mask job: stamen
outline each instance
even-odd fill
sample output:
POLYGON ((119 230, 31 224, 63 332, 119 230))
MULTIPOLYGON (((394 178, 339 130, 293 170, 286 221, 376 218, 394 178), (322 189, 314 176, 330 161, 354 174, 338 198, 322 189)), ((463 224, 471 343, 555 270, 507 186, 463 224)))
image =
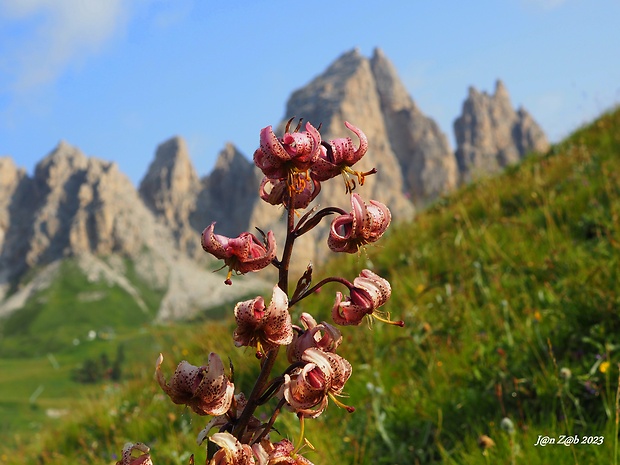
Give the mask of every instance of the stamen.
POLYGON ((231 279, 232 273, 233 272, 232 268, 229 268, 229 271, 228 271, 226 280, 223 282, 227 285, 231 285, 233 284, 231 279))
POLYGON ((289 133, 290 126, 291 122, 295 119, 295 116, 293 116, 293 117, 289 119, 285 127, 285 133, 289 133))
POLYGON ((401 320, 395 321, 389 319, 389 313, 386 318, 380 316, 379 312, 374 312, 371 316, 379 321, 380 321, 384 323, 401 327, 404 327, 405 325, 404 321, 401 320))
POLYGON ((301 127, 303 120, 303 118, 300 118, 300 119, 297 126, 294 131, 294 132, 298 132, 301 127))
POLYGON ((347 405, 338 400, 332 393, 327 394, 338 407, 343 408, 349 413, 353 413, 355 410, 355 408, 347 405))
POLYGON ((345 167, 341 172, 345 185, 345 194, 347 194, 352 193, 356 186, 355 181, 351 179, 349 173, 353 173, 356 174, 356 172, 355 172, 348 167, 345 167))
POLYGON ((321 145, 326 148, 326 157, 329 162, 333 164, 335 160, 333 152, 333 149, 331 145, 325 141, 321 141, 321 145))
POLYGON ((295 448, 291 453, 291 457, 295 457, 304 444, 305 425, 304 420, 304 415, 302 414, 298 414, 298 417, 300 421, 300 436, 299 436, 297 444, 295 448))
POLYGON ((356 172, 358 179, 360 185, 363 185, 365 180, 365 177, 369 175, 376 174, 377 172, 376 168, 374 168, 369 171, 360 173, 361 172, 356 172))

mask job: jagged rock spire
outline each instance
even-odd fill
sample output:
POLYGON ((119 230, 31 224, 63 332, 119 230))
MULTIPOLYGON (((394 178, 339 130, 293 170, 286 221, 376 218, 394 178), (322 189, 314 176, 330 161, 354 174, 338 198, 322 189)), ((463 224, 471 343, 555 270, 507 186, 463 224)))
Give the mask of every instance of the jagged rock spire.
POLYGON ((199 180, 190 158, 185 141, 180 136, 175 136, 160 144, 157 148, 155 156, 139 186, 139 193, 146 206, 173 231, 176 243, 180 249, 192 255, 200 252, 199 244, 190 227, 190 216, 194 213, 196 206, 196 198, 201 187, 199 180))
POLYGON ((548 147, 548 142, 541 129, 525 110, 514 111, 508 91, 501 80, 497 80, 494 93, 490 95, 485 92, 480 92, 473 87, 469 87, 468 96, 463 104, 461 116, 454 121, 454 128, 457 144, 456 156, 462 182, 467 182, 483 174, 496 173, 506 166, 517 162, 530 151, 544 152, 548 147))
POLYGON ((381 103, 381 107, 389 141, 402 169, 404 181, 404 187, 416 205, 422 205, 455 188, 458 181, 456 160, 449 146, 447 138, 441 131, 435 121, 427 117, 422 113, 406 90, 393 65, 379 48, 375 50, 370 62, 381 103))

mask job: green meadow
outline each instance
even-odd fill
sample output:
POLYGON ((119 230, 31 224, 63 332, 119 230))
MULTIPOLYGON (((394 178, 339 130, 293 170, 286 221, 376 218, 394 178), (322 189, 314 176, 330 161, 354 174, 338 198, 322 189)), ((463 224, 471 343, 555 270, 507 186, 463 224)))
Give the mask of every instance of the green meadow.
MULTIPOLYGON (((317 464, 563 464, 618 463, 620 321, 620 109, 579 130, 544 154, 533 154, 499 176, 482 179, 438 201, 409 223, 394 224, 377 244, 354 256, 340 256, 314 272, 316 281, 327 275, 341 275, 351 280, 364 268, 371 268, 391 282, 393 294, 384 310, 407 324, 403 329, 382 323, 342 328, 344 341, 338 352, 353 364, 353 375, 346 385, 344 402, 357 408, 352 415, 332 403, 319 419, 306 421, 306 436, 316 450, 305 449, 304 456, 317 464)), ((153 379, 154 362, 161 351, 168 375, 182 358, 201 365, 211 350, 231 359, 235 369, 235 384, 247 393, 257 369, 253 352, 234 348, 232 310, 219 309, 221 320, 203 318, 166 327, 151 325, 152 315, 141 310, 116 288, 93 289, 68 261, 62 278, 25 309, 3 322, 0 356, 0 464, 114 464, 125 441, 148 443, 155 464, 187 464, 192 453, 198 463, 204 463, 205 447, 196 445, 195 437, 208 421, 167 400, 153 379), (121 380, 85 384, 74 381, 71 374, 88 360, 96 360, 103 353, 113 359, 122 345, 124 355, 121 380), (107 293, 85 314, 72 297, 86 289, 107 293), (84 339, 91 328, 99 331, 93 340, 84 339)), ((328 321, 337 286, 332 283, 294 307, 294 321, 303 310, 328 321)), ((294 414, 284 412, 276 424, 279 433, 295 441, 300 427, 294 414)), ((161 296, 141 288, 149 309, 155 310, 161 296)))

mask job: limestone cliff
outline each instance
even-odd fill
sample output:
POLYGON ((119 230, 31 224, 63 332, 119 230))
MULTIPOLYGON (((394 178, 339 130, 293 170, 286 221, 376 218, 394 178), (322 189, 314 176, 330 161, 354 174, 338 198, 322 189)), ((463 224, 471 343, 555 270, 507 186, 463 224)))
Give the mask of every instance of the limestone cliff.
POLYGON ((436 122, 423 114, 406 90, 393 65, 380 49, 376 49, 370 62, 380 100, 382 113, 390 144, 401 166, 405 189, 416 206, 421 206, 454 189, 458 182, 458 171, 455 157, 449 145, 447 138, 439 128, 436 122))
POLYGON ((158 146, 153 160, 139 186, 139 192, 142 199, 149 209, 158 217, 172 230, 177 246, 191 256, 200 253, 199 243, 190 226, 190 216, 196 211, 196 199, 201 185, 190 158, 185 141, 177 136, 166 141, 158 146))
POLYGON ((517 162, 530 151, 543 152, 547 150, 549 144, 541 129, 524 109, 514 110, 507 90, 502 81, 497 80, 494 94, 490 95, 470 87, 467 99, 463 102, 462 113, 454 122, 454 128, 457 145, 456 156, 462 182, 468 182, 482 175, 496 173, 506 166, 517 162))

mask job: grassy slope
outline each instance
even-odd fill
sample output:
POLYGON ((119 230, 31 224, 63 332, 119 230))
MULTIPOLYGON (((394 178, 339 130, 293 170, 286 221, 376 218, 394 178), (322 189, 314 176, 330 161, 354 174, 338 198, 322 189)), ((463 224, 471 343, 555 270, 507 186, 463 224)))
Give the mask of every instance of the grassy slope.
POLYGON ((144 352, 134 349, 145 347, 151 354, 153 349, 150 336, 143 332, 158 308, 161 294, 148 289, 132 274, 131 263, 127 264, 129 277, 142 295, 150 313, 145 313, 125 291, 117 286, 111 286, 104 282, 89 282, 73 261, 68 260, 63 263, 58 277, 50 287, 41 292, 28 302, 23 310, 12 315, 1 323, 2 335, 0 342, 0 432, 36 429, 46 417, 47 409, 63 409, 72 402, 77 387, 88 392, 95 391, 101 387, 81 386, 71 381, 71 372, 87 359, 97 359, 103 354, 114 359, 119 343, 128 350, 128 363, 139 361, 144 352), (79 302, 78 295, 99 296, 94 300, 79 302), (88 334, 92 329, 100 335, 94 340, 89 340, 88 334), (108 335, 107 339, 100 337, 108 335))
MULTIPOLYGON (((307 422, 307 436, 318 450, 306 455, 316 463, 420 463, 439 462, 464 464, 511 463, 613 463, 616 429, 615 401, 618 375, 617 337, 620 332, 620 280, 618 274, 620 217, 620 111, 616 111, 578 132, 543 158, 531 158, 499 177, 479 182, 441 201, 410 224, 392 228, 390 235, 360 256, 344 258, 328 266, 331 271, 351 279, 369 262, 392 283, 394 293, 386 309, 408 324, 403 329, 376 323, 373 328, 343 328, 345 342, 339 351, 353 363, 354 373, 347 385, 348 403, 359 409, 352 416, 332 405, 318 420, 307 422), (533 447, 539 435, 604 435, 603 446, 588 445, 533 447), (475 442, 482 433, 491 437, 497 444, 483 455, 475 442), (501 427, 503 418, 509 418, 514 426, 513 435, 501 427), (570 369, 570 378, 559 375, 570 369)), ((35 454, 44 463, 109 463, 127 439, 152 444, 156 463, 187 463, 188 453, 196 453, 199 464, 203 453, 192 441, 205 421, 165 401, 151 379, 152 362, 135 361, 132 366, 136 379, 119 387, 108 387, 79 412, 55 426, 53 435, 42 433, 34 437, 10 437, 11 452, 0 458, 8 463, 31 463, 35 454)), ((253 354, 231 349, 231 320, 221 323, 199 323, 167 329, 149 340, 164 348, 168 372, 184 357, 198 364, 210 350, 232 357, 236 370, 236 384, 248 391, 253 354)), ((308 299, 296 308, 327 318, 335 289, 327 285, 316 299, 308 299)), ((292 415, 283 415, 280 430, 294 432, 296 427, 292 415)), ((151 344, 144 344, 145 360, 149 352, 158 353, 151 344)))

